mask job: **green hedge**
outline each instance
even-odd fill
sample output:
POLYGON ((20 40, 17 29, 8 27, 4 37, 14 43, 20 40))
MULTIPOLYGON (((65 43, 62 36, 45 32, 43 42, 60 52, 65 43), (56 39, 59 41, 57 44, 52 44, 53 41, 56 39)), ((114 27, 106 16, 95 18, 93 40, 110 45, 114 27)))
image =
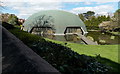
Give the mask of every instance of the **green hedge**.
POLYGON ((14 27, 14 26, 8 23, 4 22, 2 22, 2 26, 6 28, 7 29, 13 29, 14 27))
POLYGON ((33 35, 29 33, 23 31, 19 31, 21 30, 15 28, 15 29, 8 30, 11 32, 17 37, 21 40, 32 49, 39 55, 44 59, 47 61, 58 70, 63 73, 69 72, 72 73, 76 72, 81 73, 88 73, 90 74, 102 72, 103 73, 109 72, 112 68, 108 66, 102 64, 98 62, 95 58, 88 56, 84 55, 80 55, 77 53, 73 51, 69 48, 61 45, 62 44, 58 44, 48 41, 44 40, 42 37, 35 35, 33 35))
POLYGON ((11 32, 22 41, 26 44, 27 44, 27 45, 32 43, 41 41, 45 41, 45 39, 43 39, 43 38, 39 36, 33 35, 24 31, 22 31, 18 29, 10 29, 12 30, 8 30, 11 32))
POLYGON ((36 35, 33 35, 29 33, 22 31, 17 28, 11 26, 10 24, 4 23, 4 27, 6 28, 17 37, 21 40, 27 45, 34 51, 44 59, 47 61, 53 66, 61 72, 64 73, 68 72, 71 73, 76 73, 74 72, 80 73, 95 74, 100 72, 101 73, 105 73, 110 72, 111 69, 112 71, 112 68, 108 66, 104 65, 100 63, 94 58, 89 56, 83 55, 81 55, 73 51, 69 48, 61 45, 62 44, 58 44, 48 41, 47 41, 41 37, 36 35))

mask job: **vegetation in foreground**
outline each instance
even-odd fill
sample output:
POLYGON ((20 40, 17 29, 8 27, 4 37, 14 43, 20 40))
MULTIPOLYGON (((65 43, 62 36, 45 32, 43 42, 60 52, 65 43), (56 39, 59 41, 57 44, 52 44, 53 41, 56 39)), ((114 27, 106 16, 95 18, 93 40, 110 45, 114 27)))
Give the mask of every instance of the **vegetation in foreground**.
POLYGON ((89 56, 94 56, 98 55, 102 57, 107 58, 117 63, 118 63, 118 45, 86 45, 74 43, 66 42, 59 41, 55 40, 50 40, 52 39, 45 38, 46 40, 54 42, 58 44, 61 44, 70 48, 74 51, 80 54, 85 54, 89 56))
POLYGON ((76 52, 80 54, 84 54, 90 56, 95 57, 97 60, 98 61, 103 64, 109 65, 109 66, 113 67, 114 71, 116 71, 117 73, 118 68, 120 65, 120 61, 119 57, 120 57, 118 53, 119 52, 118 47, 120 45, 85 45, 74 43, 65 42, 54 40, 50 40, 52 39, 45 38, 46 40, 54 42, 58 44, 60 44, 68 47, 72 49, 70 50, 74 50, 72 51, 76 52))
POLYGON ((79 54, 71 50, 71 49, 60 44, 52 43, 54 42, 44 40, 44 39, 39 36, 33 35, 30 34, 19 30, 20 29, 12 28, 14 29, 9 29, 9 31, 13 33, 15 35, 20 39, 27 45, 31 48, 39 55, 47 61, 53 66, 61 72, 64 73, 64 72, 68 72, 75 73, 73 72, 92 73, 90 74, 102 72, 103 73, 115 71, 116 69, 115 70, 109 66, 105 65, 102 64, 97 61, 96 58, 90 57, 91 56, 81 55, 79 54))

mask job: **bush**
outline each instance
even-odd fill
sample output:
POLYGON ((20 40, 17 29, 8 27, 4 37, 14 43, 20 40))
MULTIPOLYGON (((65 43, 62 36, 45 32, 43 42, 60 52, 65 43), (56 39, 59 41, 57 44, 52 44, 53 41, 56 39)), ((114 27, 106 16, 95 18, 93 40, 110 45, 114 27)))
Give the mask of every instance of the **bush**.
POLYGON ((63 73, 66 72, 75 73, 73 72, 86 73, 90 73, 90 74, 102 72, 103 73, 107 72, 112 68, 101 64, 96 60, 92 57, 84 55, 80 55, 77 53, 71 50, 70 48, 63 46, 62 45, 50 42, 46 42, 46 41, 44 42, 39 42, 33 43, 30 47, 38 54, 52 65, 61 72, 63 73))
POLYGON ((111 70, 111 67, 109 67, 98 62, 97 61, 97 60, 92 57, 84 55, 80 55, 77 53, 71 50, 70 48, 63 46, 60 44, 52 43, 54 42, 45 41, 42 37, 30 34, 26 32, 21 31, 18 29, 11 29, 13 30, 9 30, 20 39, 31 48, 32 48, 33 52, 34 51, 44 59, 47 61, 53 66, 61 72, 63 73, 67 72, 72 73, 76 72, 81 73, 93 74, 101 72, 102 73, 110 72, 108 71, 111 70))
POLYGON ((4 22, 2 22, 2 26, 6 28, 7 29, 13 29, 14 27, 14 26, 8 23, 4 22))
POLYGON ((28 45, 35 42, 41 41, 45 41, 42 37, 34 35, 31 34, 24 31, 22 31, 18 29, 17 29, 8 30, 11 32, 17 37, 21 40, 26 44, 28 45))

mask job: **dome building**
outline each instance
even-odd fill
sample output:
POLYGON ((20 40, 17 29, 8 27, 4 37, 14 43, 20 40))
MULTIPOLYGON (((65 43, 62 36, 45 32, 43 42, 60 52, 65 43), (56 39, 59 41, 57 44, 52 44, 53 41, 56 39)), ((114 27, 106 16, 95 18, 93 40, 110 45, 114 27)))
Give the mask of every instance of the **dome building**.
POLYGON ((87 33, 87 31, 84 23, 80 20, 79 16, 76 15, 72 13, 64 11, 58 10, 43 10, 45 11, 41 11, 32 15, 24 22, 23 27, 24 25, 23 30, 34 34, 50 34, 59 35, 63 35, 67 33, 82 33, 83 35, 87 33))

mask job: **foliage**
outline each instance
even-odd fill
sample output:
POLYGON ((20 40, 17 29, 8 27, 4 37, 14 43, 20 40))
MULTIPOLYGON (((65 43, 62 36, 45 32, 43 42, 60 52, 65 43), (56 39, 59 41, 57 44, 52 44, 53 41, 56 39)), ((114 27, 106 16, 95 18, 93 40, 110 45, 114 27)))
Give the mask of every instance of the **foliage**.
POLYGON ((110 21, 111 20, 110 16, 106 16, 104 15, 96 17, 94 16, 95 12, 91 11, 88 11, 88 12, 80 14, 78 14, 81 20, 85 23, 88 30, 92 30, 90 29, 95 30, 99 30, 99 29, 98 25, 104 21, 110 21))
POLYGON ((42 37, 34 35, 31 34, 24 31, 22 31, 18 29, 12 29, 8 31, 12 32, 15 36, 16 34, 16 38, 17 36, 20 40, 24 41, 24 43, 29 45, 30 44, 36 42, 38 42, 40 40, 41 41, 45 41, 42 37))
POLYGON ((17 16, 13 15, 15 16, 9 16, 8 23, 14 25, 18 25, 18 20, 17 16))
POLYGON ((82 15, 84 14, 78 14, 79 18, 84 22, 85 20, 84 16, 82 15))
POLYGON ((50 27, 54 30, 55 30, 54 25, 54 18, 51 16, 43 15, 41 15, 33 19, 36 21, 32 22, 35 26, 36 24, 36 27, 41 26, 46 27, 50 27))
MULTIPOLYGON (((39 36, 33 35, 26 32, 21 31, 18 29, 12 28, 14 29, 9 29, 9 31, 11 31, 14 35, 20 39, 26 44, 30 47, 43 58, 47 61, 57 69, 61 72, 76 72, 89 73, 94 74, 92 73, 105 72, 103 73, 108 72, 111 70, 111 67, 109 67, 105 65, 101 64, 98 62, 92 57, 91 57, 84 55, 80 55, 77 53, 73 51, 69 48, 65 46, 60 45, 62 44, 58 44, 51 42, 45 41, 44 39, 39 36)), ((79 48, 76 49, 82 49, 86 46, 79 48)), ((67 43, 66 45, 68 45, 67 43)), ((76 45, 75 47, 77 47, 76 45)), ((95 49, 94 47, 93 49, 95 49)))
MULTIPOLYGON (((112 16, 111 20, 104 20, 109 22, 107 24, 107 22, 103 24, 102 22, 100 29, 101 27, 101 30, 107 32, 108 31, 112 32, 113 31, 120 32, 120 25, 118 25, 120 22, 120 15, 119 17, 120 13, 120 9, 118 9, 117 11, 116 9, 116 13, 115 11, 113 18, 112 16)), ((107 19, 110 19, 110 17, 107 17, 107 19)))
POLYGON ((114 73, 115 72, 120 72, 119 70, 120 68, 120 64, 117 63, 108 59, 98 56, 94 58, 96 58, 96 60, 97 60, 101 63, 103 63, 112 67, 114 73))
POLYGON ((114 14, 114 18, 118 19, 116 18, 118 18, 120 13, 120 9, 116 10, 116 12, 114 14))
MULTIPOLYGON (((115 20, 112 20, 117 22, 117 24, 120 24, 120 9, 116 10, 116 12, 114 14, 114 18, 113 16, 114 19, 115 20)), ((120 25, 118 25, 118 26, 120 29, 120 25)))
POLYGON ((111 68, 101 64, 94 59, 94 58, 86 56, 87 55, 79 55, 78 53, 71 51, 71 49, 66 47, 59 44, 54 43, 50 42, 45 42, 47 43, 43 42, 44 43, 37 42, 39 43, 33 43, 33 46, 32 44, 31 48, 47 61, 51 64, 57 69, 61 72, 68 72, 73 73, 71 72, 75 73, 73 72, 92 73, 90 74, 94 73, 103 72, 103 73, 110 69, 111 68))
MULTIPOLYGON (((84 54, 92 56, 95 56, 95 54, 100 54, 102 58, 103 57, 106 58, 118 63, 118 46, 120 45, 83 45, 75 43, 70 43, 68 41, 66 46, 70 48, 74 51, 80 54, 84 54), (79 50, 80 49, 82 50, 79 50)), ((54 42, 58 44, 60 44, 64 45, 64 42, 55 40, 47 39, 46 40, 54 42)))
POLYGON ((90 19, 93 15, 94 17, 95 12, 91 11, 88 11, 88 12, 80 14, 78 14, 78 15, 83 22, 87 19, 90 19))
POLYGON ((92 16, 96 13, 92 11, 88 11, 86 14, 90 16, 92 16))
POLYGON ((96 58, 96 61, 97 59, 100 63, 105 64, 112 67, 114 69, 112 71, 116 72, 120 71, 118 69, 118 66, 120 66, 120 62, 117 60, 120 60, 118 57, 119 57, 118 52, 118 46, 120 45, 82 45, 74 43, 71 43, 67 42, 67 45, 65 45, 66 42, 59 41, 55 40, 47 39, 46 40, 54 42, 58 44, 60 44, 64 45, 70 48, 72 48, 70 49, 80 54, 84 54, 90 56, 92 56, 96 58))
POLYGON ((60 44, 57 44, 50 41, 46 41, 40 37, 38 36, 32 35, 28 33, 21 31, 17 29, 12 29, 14 30, 10 30, 11 32, 19 38, 26 44, 31 48, 39 55, 47 61, 53 66, 61 72, 63 73, 66 72, 75 73, 73 72, 86 73, 90 73, 90 74, 102 72, 103 73, 109 72, 107 71, 111 70, 111 67, 109 67, 105 65, 101 64, 98 62, 93 58, 89 56, 83 55, 81 55, 73 51, 69 48, 60 44))
POLYGON ((14 26, 8 23, 4 22, 2 22, 2 26, 3 26, 7 29, 13 29, 14 27, 14 26))
POLYGON ((13 14, 5 13, 4 15, 4 13, 0 15, 0 17, 2 21, 3 22, 4 22, 14 25, 19 25, 18 18, 15 14, 13 14))
POLYGON ((88 19, 92 16, 94 16, 95 12, 91 11, 87 11, 87 13, 83 13, 84 17, 88 19))
POLYGON ((101 23, 103 22, 101 21, 110 21, 110 16, 105 17, 107 16, 97 16, 99 17, 92 16, 91 19, 84 21, 84 22, 86 25, 88 29, 96 29, 94 30, 99 29, 98 25, 101 23))

